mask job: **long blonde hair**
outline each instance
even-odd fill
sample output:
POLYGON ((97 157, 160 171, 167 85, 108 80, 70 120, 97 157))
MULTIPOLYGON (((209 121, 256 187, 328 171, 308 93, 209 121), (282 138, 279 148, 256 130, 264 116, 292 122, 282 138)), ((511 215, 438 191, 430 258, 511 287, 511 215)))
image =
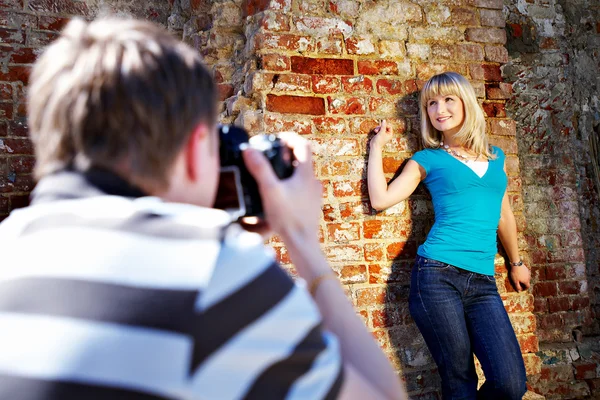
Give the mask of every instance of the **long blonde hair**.
POLYGON ((427 104, 430 99, 439 95, 455 95, 463 101, 465 117, 462 127, 454 136, 458 143, 479 155, 492 159, 496 158, 491 150, 486 133, 486 123, 483 111, 479 105, 474 89, 467 79, 458 73, 454 72, 444 72, 430 78, 425 84, 421 92, 420 101, 421 134, 424 147, 429 148, 439 148, 443 137, 442 133, 433 127, 427 112, 427 104))

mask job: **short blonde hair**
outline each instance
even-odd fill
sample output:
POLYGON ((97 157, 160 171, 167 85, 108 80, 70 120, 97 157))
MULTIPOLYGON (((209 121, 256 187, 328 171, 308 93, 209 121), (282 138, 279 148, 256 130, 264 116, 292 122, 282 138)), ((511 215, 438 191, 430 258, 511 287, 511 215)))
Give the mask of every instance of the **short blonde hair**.
POLYGON ((467 79, 457 72, 444 72, 430 78, 425 84, 420 95, 420 105, 421 133, 423 146, 427 148, 439 148, 443 137, 442 133, 434 128, 428 116, 427 109, 427 103, 432 98, 441 95, 455 95, 463 101, 465 117, 462 127, 454 136, 459 143, 477 154, 491 159, 495 158, 490 148, 486 132, 486 123, 484 113, 478 102, 474 89, 467 79))
POLYGON ((50 45, 39 58, 32 69, 28 94, 28 113, 30 133, 36 151, 36 178, 70 167, 81 169, 96 166, 114 170, 116 165, 128 175, 124 177, 134 183, 144 182, 157 189, 166 189, 170 168, 194 128, 200 123, 214 124, 216 119, 216 91, 214 82, 196 50, 179 41, 161 27, 146 21, 113 18, 88 23, 78 18, 70 22, 57 40, 50 45))

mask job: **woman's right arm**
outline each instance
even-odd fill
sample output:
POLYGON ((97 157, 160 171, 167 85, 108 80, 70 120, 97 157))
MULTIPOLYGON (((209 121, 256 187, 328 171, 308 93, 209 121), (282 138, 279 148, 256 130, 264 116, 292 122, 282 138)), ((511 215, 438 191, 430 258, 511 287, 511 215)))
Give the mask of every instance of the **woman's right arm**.
POLYGON ((373 137, 370 143, 370 152, 367 171, 368 189, 371 206, 377 210, 383 210, 390 207, 407 198, 412 194, 417 187, 420 181, 425 178, 425 170, 415 161, 409 160, 398 177, 388 186, 383 169, 382 151, 385 144, 391 140, 393 136, 392 129, 384 120, 380 127, 375 128, 377 135, 373 137))

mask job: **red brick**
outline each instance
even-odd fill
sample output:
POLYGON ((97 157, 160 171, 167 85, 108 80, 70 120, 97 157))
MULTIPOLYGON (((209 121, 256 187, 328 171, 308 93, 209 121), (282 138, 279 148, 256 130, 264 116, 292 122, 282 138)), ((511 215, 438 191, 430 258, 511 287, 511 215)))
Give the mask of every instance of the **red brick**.
POLYGON ((0 118, 11 119, 13 118, 13 103, 0 103, 0 118))
POLYGON ((8 100, 12 101, 13 99, 13 92, 12 87, 10 84, 6 83, 0 83, 0 100, 8 100))
POLYGON ((0 43, 11 44, 25 44, 25 36, 23 31, 19 29, 14 29, 0 28, 0 43))
POLYGON ((481 8, 497 9, 501 10, 503 7, 503 0, 469 0, 468 3, 473 6, 481 8))
POLYGON ((557 283, 553 282, 539 282, 533 285, 533 292, 535 296, 549 297, 558 295, 557 283))
POLYGON ((596 372, 597 364, 593 362, 586 363, 574 363, 576 371, 576 379, 580 380, 597 378, 598 376, 596 372))
POLYGON ((460 44, 456 46, 457 51, 457 55, 459 60, 475 61, 479 61, 484 59, 484 51, 481 45, 475 44, 460 44))
POLYGON ((356 245, 344 244, 342 245, 328 245, 323 248, 325 255, 329 261, 334 263, 339 262, 351 262, 362 261, 363 256, 364 252, 362 246, 356 245))
POLYGON ((363 234, 365 239, 383 239, 406 240, 408 236, 410 228, 399 221, 393 220, 369 220, 363 222, 363 234))
POLYGON ((497 99, 495 100, 509 99, 512 94, 512 85, 505 83, 499 82, 501 83, 493 83, 485 85, 487 99, 497 99))
POLYGON ((333 192, 335 197, 361 196, 362 196, 362 188, 361 181, 338 181, 333 183, 333 192))
POLYGON ((539 349, 539 343, 538 339, 536 335, 526 335, 522 336, 519 336, 518 339, 522 354, 523 353, 536 353, 539 349))
POLYGON ((319 170, 322 176, 338 177, 341 176, 356 175, 356 165, 355 160, 326 160, 319 163, 319 170))
POLYGON ((357 223, 349 223, 339 223, 327 224, 327 236, 328 240, 338 243, 342 242, 355 241, 360 239, 360 225, 357 223))
POLYGON ((26 48, 22 48, 14 49, 11 55, 10 63, 23 64, 32 64, 36 61, 37 55, 34 48, 26 48))
MULTIPOLYGON (((384 252, 385 248, 383 244, 377 243, 367 243, 364 247, 365 260, 370 261, 382 261, 387 259, 384 252)), ((369 268, 370 271, 374 267, 378 272, 381 268, 381 266, 375 266, 371 265, 369 268)))
POLYGON ((340 213, 341 218, 345 220, 355 220, 371 214, 371 209, 369 204, 365 202, 359 201, 350 202, 340 203, 339 207, 340 213))
POLYGON ((534 307, 534 296, 526 294, 521 294, 516 296, 512 295, 502 294, 502 298, 505 308, 508 313, 518 313, 529 312, 533 311, 534 307))
POLYGON ((30 192, 32 191, 35 184, 35 182, 32 175, 17 175, 13 184, 13 191, 16 192, 30 192))
POLYGON ((340 135, 347 131, 345 120, 341 118, 327 117, 318 117, 313 119, 316 131, 325 134, 335 134, 340 135))
POLYGON ((559 46, 556 40, 553 38, 545 37, 547 38, 543 38, 540 42, 540 49, 549 50, 555 50, 559 49, 559 46))
POLYGON ((490 134, 494 135, 511 136, 516 136, 516 121, 509 119, 489 119, 488 121, 490 134))
POLYGON ((497 44, 505 44, 507 39, 506 36, 506 32, 504 29, 496 28, 468 28, 465 33, 466 40, 468 41, 484 43, 497 44))
POLYGON ((23 0, 0 0, 0 7, 4 8, 21 9, 23 8, 23 0))
POLYGON ((354 75, 354 64, 353 60, 345 59, 331 59, 323 58, 323 59, 294 56, 291 59, 291 66, 292 72, 317 75, 354 75))
POLYGON ((27 42, 29 46, 36 47, 43 47, 48 45, 54 41, 59 37, 59 34, 54 32, 49 32, 36 30, 32 30, 27 33, 27 42))
POLYGON ((293 51, 312 51, 313 46, 311 37, 288 34, 261 33, 254 35, 254 49, 257 50, 269 50, 267 49, 279 50, 283 49, 293 51))
POLYGON ((37 12, 61 14, 67 14, 81 16, 88 16, 89 10, 85 2, 69 0, 29 0, 28 2, 30 10, 37 12))
POLYGON ((7 138, 3 140, 3 145, 0 149, 0 153, 15 155, 33 155, 33 145, 29 139, 23 139, 7 138))
POLYGON ((24 137, 28 137, 28 127, 26 123, 27 122, 16 121, 12 120, 14 121, 9 121, 8 125, 11 135, 11 136, 24 137))
POLYGON ((538 328, 541 330, 548 330, 560 328, 564 326, 564 324, 560 314, 547 314, 543 315, 538 315, 538 328))
POLYGON ((590 299, 587 297, 574 297, 576 298, 572 298, 572 300, 571 309, 574 311, 581 310, 586 308, 589 307, 590 303, 590 299))
POLYGON ((469 69, 472 79, 475 80, 498 81, 502 81, 502 75, 501 70, 499 65, 493 64, 472 64, 469 69))
POLYGON ((388 245, 386 249, 387 255, 388 260, 399 259, 414 259, 416 256, 417 247, 417 243, 413 241, 407 242, 396 242, 388 245))
POLYGON ((369 287, 367 288, 361 288, 356 290, 356 296, 357 306, 360 307, 371 306, 375 305, 384 304, 386 300, 386 293, 387 291, 385 287, 369 287))
POLYGON ((291 65, 289 57, 283 55, 277 54, 264 54, 260 56, 260 65, 259 69, 263 69, 269 71, 289 71, 291 65))
POLYGON ((454 8, 452 11, 451 19, 454 25, 460 25, 473 26, 478 25, 478 20, 476 12, 474 9, 466 8, 454 8))
POLYGON ((10 207, 9 211, 11 211, 15 209, 26 207, 29 205, 29 195, 11 195, 9 196, 10 202, 10 207))
POLYGON ((312 128, 310 122, 306 120, 301 120, 295 117, 287 119, 283 116, 279 115, 265 115, 265 128, 266 132, 272 133, 288 131, 295 132, 301 135, 307 135, 312 134, 312 128))
POLYGON ((335 208, 329 204, 325 204, 322 208, 323 216, 323 220, 327 222, 336 221, 335 208))
POLYGON ((264 15, 261 21, 261 27, 268 31, 281 32, 285 32, 290 30, 290 25, 288 16, 284 14, 280 13, 269 13, 264 15))
POLYGON ((404 82, 400 80, 386 79, 379 79, 376 84, 378 93, 383 94, 396 95, 404 93, 404 82))
POLYGON ((393 173, 397 172, 399 168, 400 168, 404 161, 404 159, 403 158, 399 159, 394 157, 383 157, 382 164, 383 162, 383 169, 384 173, 393 173))
POLYGON ((373 89, 373 84, 371 80, 361 75, 357 76, 349 77, 342 77, 342 82, 343 90, 348 93, 371 93, 373 89))
POLYGON ((552 313, 563 311, 569 311, 570 307, 569 297, 552 297, 548 299, 549 311, 552 313))
POLYGON ((35 28, 37 25, 37 17, 34 15, 16 12, 8 11, 0 11, 0 26, 12 28, 35 28))
POLYGON ((20 81, 27 85, 29 79, 30 69, 29 67, 21 66, 9 66, 7 74, 0 70, 0 81, 16 82, 20 81))
POLYGON ((491 102, 485 102, 481 105, 487 117, 492 118, 504 118, 507 116, 505 107, 505 103, 491 102))
POLYGON ((397 106, 396 101, 393 99, 377 97, 371 97, 369 100, 369 109, 372 113, 377 114, 380 116, 396 116, 397 112, 397 106))
POLYGON ((8 136, 8 121, 0 121, 0 137, 4 137, 8 136))
POLYGON ((509 61, 508 54, 508 50, 503 46, 485 45, 485 60, 490 62, 494 62, 505 63, 509 61))
POLYGON ((405 318, 405 311, 400 309, 394 308, 389 307, 384 310, 373 310, 371 316, 372 314, 372 322, 374 328, 383 328, 401 325, 403 325, 405 318))
POLYGON ((69 18, 58 17, 50 16, 39 16, 38 27, 41 30, 58 31, 62 31, 67 24, 70 20, 69 18))
POLYGON ((233 85, 229 84, 217 84, 217 88, 218 98, 219 101, 223 101, 233 95, 234 91, 233 85))
POLYGON ((346 265, 341 268, 340 273, 340 280, 342 284, 352 284, 363 283, 367 281, 367 269, 366 265, 346 265))
POLYGON ((270 94, 267 97, 267 110, 282 113, 304 114, 315 115, 325 115, 325 106, 324 99, 315 97, 291 96, 288 95, 278 96, 270 94))
POLYGON ((363 37, 351 37, 353 38, 348 38, 345 42, 348 54, 357 54, 361 55, 368 54, 373 54, 375 51, 375 47, 373 43, 369 38, 363 37))
POLYGON ((275 252, 275 257, 277 261, 281 264, 287 264, 291 263, 291 260, 288 253, 286 248, 281 246, 274 246, 272 247, 275 252))
POLYGON ((552 265, 550 265, 546 267, 546 279, 551 280, 561 280, 566 278, 567 276, 566 270, 564 265, 556 266, 552 265))
POLYGON ((366 75, 397 75, 399 71, 397 63, 393 61, 379 60, 374 61, 358 61, 358 73, 366 75))
POLYGON ((274 90, 283 92, 290 91, 298 91, 307 93, 311 93, 311 77, 307 75, 287 74, 282 74, 280 75, 276 75, 276 79, 274 79, 274 90))
POLYGON ((379 120, 375 119, 363 119, 353 118, 351 122, 351 129, 350 129, 353 133, 360 134, 370 134, 375 127, 379 125, 379 120))
POLYGON ((561 281, 563 282, 558 282, 558 288, 560 293, 568 295, 579 294, 580 294, 581 286, 581 282, 579 281, 561 281))
POLYGON ((2 196, 0 196, 0 215, 3 215, 8 214, 9 210, 9 201, 8 197, 2 196))
POLYGON ((335 35, 331 35, 326 37, 315 38, 317 53, 325 55, 341 55, 343 52, 343 40, 335 35))
POLYGON ((353 97, 342 99, 337 97, 335 98, 329 97, 327 98, 329 110, 332 114, 361 115, 366 113, 366 109, 365 100, 361 98, 353 97))
POLYGON ((312 78, 312 82, 313 92, 319 94, 324 94, 335 93, 340 91, 341 83, 340 78, 331 76, 313 75, 312 78))

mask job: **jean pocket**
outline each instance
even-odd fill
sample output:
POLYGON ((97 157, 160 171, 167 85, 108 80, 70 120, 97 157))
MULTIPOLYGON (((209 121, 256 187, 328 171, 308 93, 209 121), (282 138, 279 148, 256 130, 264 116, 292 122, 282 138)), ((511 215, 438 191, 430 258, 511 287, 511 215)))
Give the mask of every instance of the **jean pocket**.
POLYGON ((452 268, 452 265, 446 263, 431 259, 424 258, 423 257, 421 266, 425 268, 446 269, 452 268))
POLYGON ((485 280, 491 283, 496 283, 496 279, 495 276, 485 275, 481 274, 481 275, 483 278, 485 280))

